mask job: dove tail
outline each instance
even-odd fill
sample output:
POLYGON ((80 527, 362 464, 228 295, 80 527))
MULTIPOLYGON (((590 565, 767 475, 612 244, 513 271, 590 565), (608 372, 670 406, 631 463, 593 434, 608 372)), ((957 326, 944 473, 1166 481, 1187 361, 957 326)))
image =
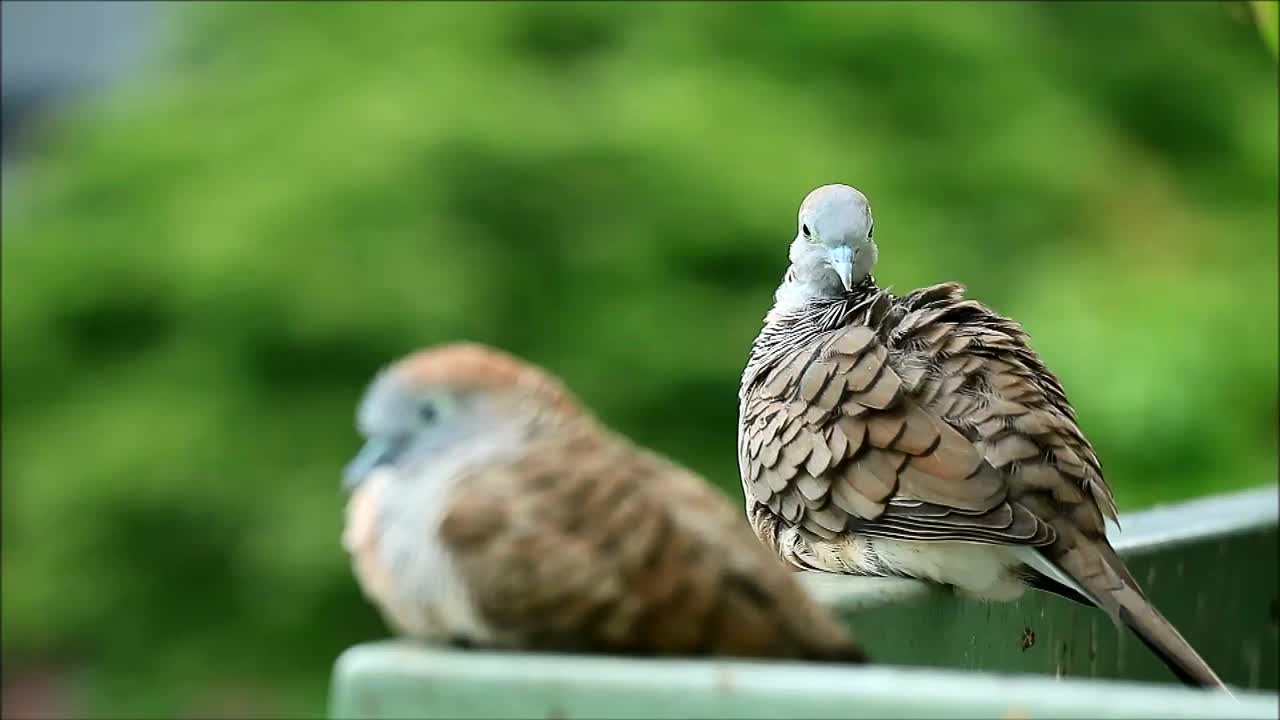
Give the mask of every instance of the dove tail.
POLYGON ((1112 597, 1117 601, 1119 617, 1143 642, 1184 684, 1225 689, 1223 682, 1169 621, 1139 593, 1129 586, 1112 593, 1112 597))
POLYGON ((1061 568, 1084 590, 1083 594, 1136 634, 1149 649, 1186 685, 1226 689, 1224 683, 1179 632, 1149 601, 1113 549, 1107 544, 1080 538, 1076 545, 1060 557, 1061 568))

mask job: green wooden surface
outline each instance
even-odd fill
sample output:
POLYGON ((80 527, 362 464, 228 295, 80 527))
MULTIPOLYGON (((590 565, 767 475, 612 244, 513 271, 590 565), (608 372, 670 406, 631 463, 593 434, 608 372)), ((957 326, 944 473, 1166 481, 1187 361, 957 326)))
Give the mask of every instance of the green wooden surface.
POLYGON ((1036 592, 1011 604, 982 604, 915 581, 801 574, 811 592, 846 616, 878 665, 860 668, 792 663, 636 659, 543 654, 464 651, 390 642, 358 646, 344 653, 335 667, 330 712, 334 718, 442 717, 977 717, 1277 717, 1276 527, 1280 495, 1273 486, 1126 515, 1114 541, 1156 604, 1236 690, 1236 699, 1176 686, 1167 670, 1132 636, 1116 627, 1101 612, 1036 592))
MULTIPOLYGON (((1172 675, 1131 632, 1116 627, 1104 613, 1045 593, 1029 593, 1016 603, 981 603, 911 580, 850 578, 804 573, 808 588, 827 604, 842 610, 871 656, 884 663, 1002 672, 1022 672, 1174 683, 1172 675)), ((1122 516, 1123 533, 1113 534, 1114 543, 1155 604, 1231 686, 1276 689, 1280 649, 1277 616, 1277 517, 1280 500, 1276 487, 1272 486, 1122 516)))
POLYGON ((333 718, 889 718, 1276 718, 1280 708, 1275 694, 1241 693, 1235 697, 1172 686, 1073 680, 1058 681, 1036 675, 1009 676, 875 666, 864 667, 735 661, 645 660, 610 657, 454 651, 390 642, 354 647, 339 659, 330 711, 333 718))

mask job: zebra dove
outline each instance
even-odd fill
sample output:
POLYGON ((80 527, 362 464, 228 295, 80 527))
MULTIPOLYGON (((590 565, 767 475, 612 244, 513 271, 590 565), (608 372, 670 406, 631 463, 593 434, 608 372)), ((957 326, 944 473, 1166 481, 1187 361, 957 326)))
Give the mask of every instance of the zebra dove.
POLYGON ((948 282, 898 296, 878 287, 871 273, 877 258, 872 215, 865 195, 844 184, 816 188, 802 203, 788 269, 753 347, 741 382, 738 452, 748 518, 757 535, 780 556, 799 568, 855 575, 912 577, 952 586, 964 594, 988 600, 1013 600, 1031 586, 1103 608, 1117 622, 1128 626, 1187 684, 1222 687, 1219 677, 1150 602, 1107 540, 1104 518, 1117 518, 1112 494, 1060 382, 1032 349, 1021 325, 964 296, 962 286, 948 282))
POLYGON ((861 662, 865 659, 840 622, 808 597, 788 566, 758 543, 728 500, 694 473, 635 445, 597 422, 556 378, 505 353, 470 343, 440 346, 415 353, 379 373, 364 394, 356 419, 367 444, 346 469, 344 487, 351 493, 343 539, 361 587, 397 632, 421 640, 500 648, 649 655, 713 655, 861 662))

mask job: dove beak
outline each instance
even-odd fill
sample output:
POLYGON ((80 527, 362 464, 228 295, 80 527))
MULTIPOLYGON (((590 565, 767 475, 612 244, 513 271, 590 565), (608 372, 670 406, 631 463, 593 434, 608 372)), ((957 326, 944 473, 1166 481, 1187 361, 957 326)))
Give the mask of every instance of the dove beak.
POLYGON ((377 467, 391 463, 397 454, 397 448, 395 444, 385 439, 375 438, 370 438, 352 461, 350 461, 344 470, 342 486, 346 492, 353 492, 377 467))
POLYGON ((848 291, 852 289, 854 262, 852 249, 846 246, 831 249, 829 261, 832 268, 838 276, 844 289, 848 291))

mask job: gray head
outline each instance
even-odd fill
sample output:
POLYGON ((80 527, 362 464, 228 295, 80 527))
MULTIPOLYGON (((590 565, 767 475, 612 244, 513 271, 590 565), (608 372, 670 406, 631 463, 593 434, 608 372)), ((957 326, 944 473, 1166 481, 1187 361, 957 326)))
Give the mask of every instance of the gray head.
POLYGON ((367 389, 358 409, 357 424, 367 444, 344 471, 344 488, 352 491, 377 468, 389 468, 402 477, 416 478, 429 465, 495 459, 514 456, 538 431, 582 415, 581 409, 560 382, 542 370, 498 350, 474 343, 455 343, 421 351, 404 358, 378 374, 367 389))
POLYGON ((787 281, 801 287, 809 297, 836 296, 851 289, 869 275, 877 259, 877 248, 872 238, 873 220, 868 200, 860 191, 847 185, 831 184, 814 189, 804 200, 799 210, 796 236, 790 247, 791 268, 787 281))

